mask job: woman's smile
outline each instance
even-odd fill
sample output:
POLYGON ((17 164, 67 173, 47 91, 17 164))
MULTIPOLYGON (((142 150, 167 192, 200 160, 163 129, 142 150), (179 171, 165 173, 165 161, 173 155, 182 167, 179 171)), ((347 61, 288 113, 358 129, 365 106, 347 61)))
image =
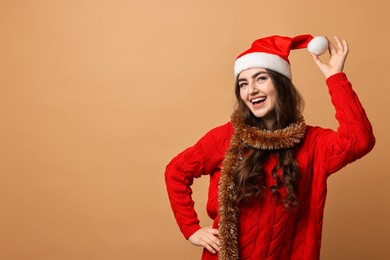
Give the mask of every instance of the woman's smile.
POLYGON ((266 101, 267 97, 257 97, 250 100, 250 101, 253 105, 255 107, 261 106, 266 101))

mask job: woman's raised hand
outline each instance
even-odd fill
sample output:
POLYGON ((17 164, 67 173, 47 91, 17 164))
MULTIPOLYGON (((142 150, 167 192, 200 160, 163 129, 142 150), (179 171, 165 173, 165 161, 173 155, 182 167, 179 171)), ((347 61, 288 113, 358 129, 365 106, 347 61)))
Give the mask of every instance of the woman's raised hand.
POLYGON ((311 54, 315 62, 321 71, 325 78, 329 78, 331 76, 335 74, 343 71, 344 66, 347 55, 349 51, 347 42, 344 40, 341 41, 337 36, 335 36, 336 46, 332 44, 332 42, 328 40, 328 44, 329 46, 328 48, 330 55, 329 61, 327 63, 320 60, 320 59, 317 55, 313 54, 311 54))
POLYGON ((210 227, 203 227, 190 236, 188 239, 191 243, 197 246, 201 246, 205 248, 210 252, 214 254, 219 251, 219 240, 216 236, 218 235, 218 230, 210 227))

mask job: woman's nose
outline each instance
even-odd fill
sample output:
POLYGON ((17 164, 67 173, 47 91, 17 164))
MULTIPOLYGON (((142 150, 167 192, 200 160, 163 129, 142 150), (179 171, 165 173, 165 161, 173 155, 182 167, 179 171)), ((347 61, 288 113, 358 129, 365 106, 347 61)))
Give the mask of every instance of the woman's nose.
POLYGON ((257 87, 256 88, 256 84, 252 83, 250 84, 249 85, 249 90, 250 94, 258 93, 259 91, 257 87))

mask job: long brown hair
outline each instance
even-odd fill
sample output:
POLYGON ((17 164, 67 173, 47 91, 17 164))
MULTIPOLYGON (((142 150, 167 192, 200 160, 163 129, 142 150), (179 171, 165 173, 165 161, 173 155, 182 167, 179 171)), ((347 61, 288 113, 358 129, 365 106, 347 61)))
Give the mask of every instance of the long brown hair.
MULTIPOLYGON (((274 153, 278 161, 277 165, 272 169, 272 175, 275 181, 275 185, 270 186, 270 190, 277 200, 283 203, 286 208, 296 207, 300 204, 296 195, 298 187, 297 186, 300 176, 299 166, 295 158, 295 148, 282 149, 271 151, 252 148, 248 148, 246 155, 238 169, 237 175, 235 179, 237 190, 235 201, 238 205, 248 205, 261 198, 267 188, 266 178, 265 174, 264 167, 271 153, 274 153), (286 189, 285 196, 281 196, 280 189, 284 187, 286 189), (282 171, 282 174, 277 174, 282 171)), ((288 78, 277 72, 267 69, 266 70, 274 85, 277 92, 277 99, 275 109, 276 120, 272 128, 273 130, 287 127, 290 124, 302 119, 303 100, 299 92, 288 78)), ((238 109, 240 116, 244 123, 261 129, 265 129, 265 125, 260 118, 255 117, 240 97, 240 86, 236 80, 235 89, 238 109)))

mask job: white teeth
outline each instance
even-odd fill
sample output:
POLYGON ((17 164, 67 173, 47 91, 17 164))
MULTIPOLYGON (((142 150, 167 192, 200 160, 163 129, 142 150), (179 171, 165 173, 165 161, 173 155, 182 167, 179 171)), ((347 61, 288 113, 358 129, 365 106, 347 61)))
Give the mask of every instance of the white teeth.
POLYGON ((266 97, 260 97, 258 98, 253 99, 252 98, 251 103, 253 103, 265 101, 266 97))

